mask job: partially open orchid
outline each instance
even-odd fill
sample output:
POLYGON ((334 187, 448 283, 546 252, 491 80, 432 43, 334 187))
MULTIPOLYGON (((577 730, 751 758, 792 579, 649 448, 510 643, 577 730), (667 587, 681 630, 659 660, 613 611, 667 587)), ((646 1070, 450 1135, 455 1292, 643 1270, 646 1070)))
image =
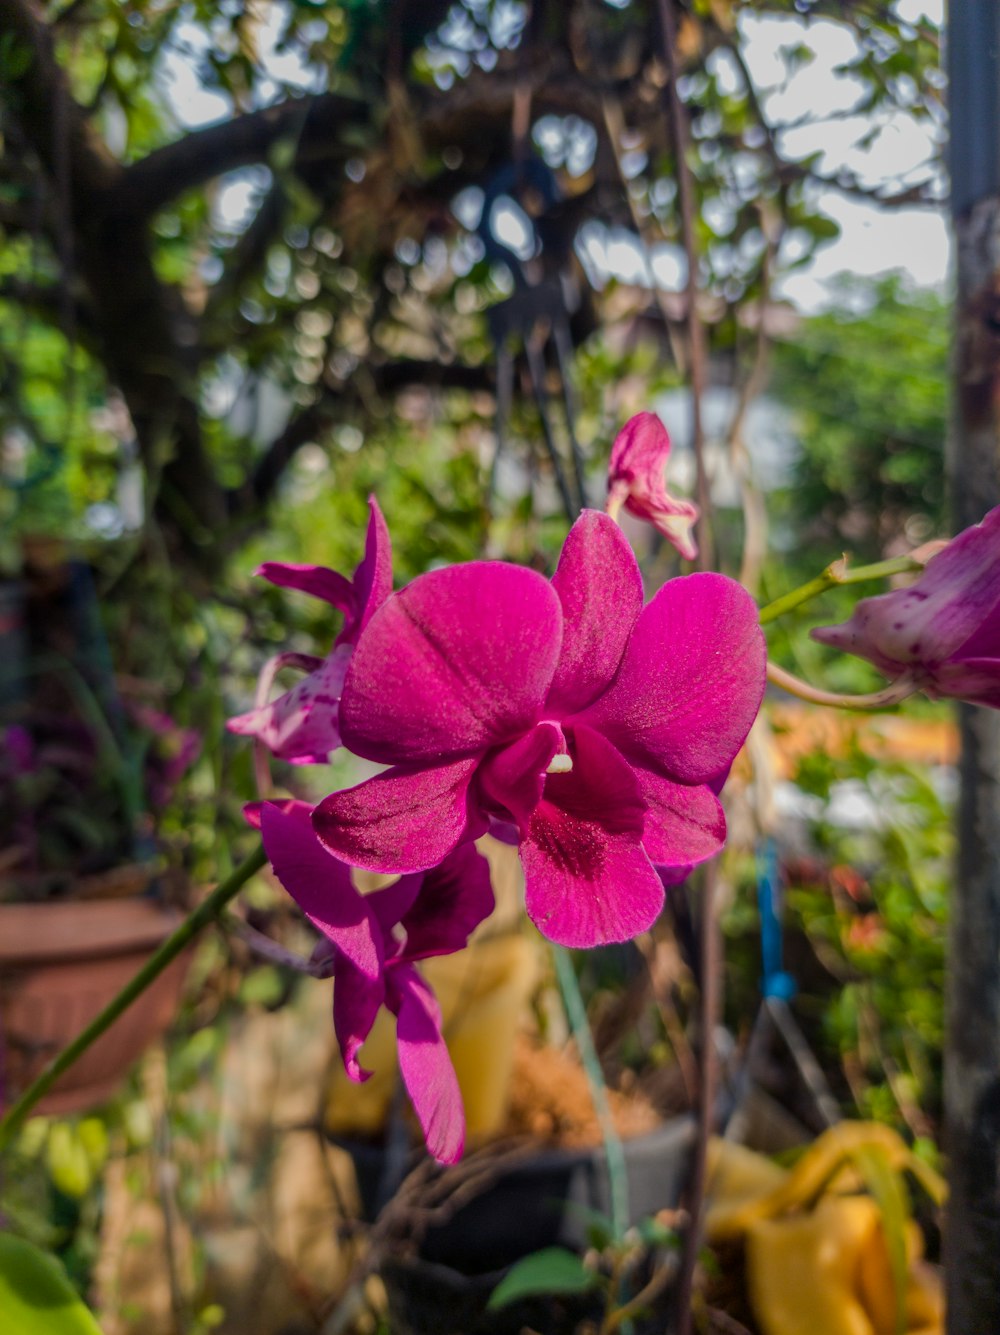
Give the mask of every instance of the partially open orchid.
MULTIPOLYGON (((262 699, 254 710, 230 719, 227 726, 234 733, 256 737, 279 758, 294 764, 326 763, 330 752, 340 745, 338 722, 339 702, 347 667, 359 635, 392 588, 391 549, 389 534, 376 500, 369 498, 370 515, 364 557, 350 581, 335 571, 312 565, 265 563, 255 572, 276 585, 307 593, 324 601, 344 614, 344 624, 327 657, 289 690, 268 704, 262 699)), ((262 676, 265 693, 279 667, 298 662, 297 655, 281 655, 262 676)))
POLYGON ((754 602, 738 583, 714 573, 670 580, 646 607, 635 557, 617 525, 605 515, 586 510, 570 532, 551 583, 532 570, 494 562, 475 562, 426 573, 384 603, 359 639, 344 685, 339 720, 345 746, 359 755, 394 768, 319 803, 312 819, 322 843, 349 863, 376 871, 410 873, 435 866, 459 845, 480 835, 493 817, 516 824, 525 874, 527 912, 549 939, 575 948, 628 939, 652 925, 663 903, 663 888, 652 864, 696 864, 716 852, 725 839, 725 817, 711 784, 725 774, 757 714, 764 687, 765 651, 754 602))
POLYGON ((352 884, 350 868, 325 849, 312 830, 309 805, 295 802, 262 804, 259 814, 264 846, 277 877, 328 942, 334 983, 334 1024, 348 1076, 358 1083, 368 1078, 357 1057, 383 1004, 397 1016, 397 1043, 401 1073, 431 1154, 442 1164, 459 1160, 464 1144, 465 1122, 460 1090, 442 1034, 441 1014, 432 990, 414 967, 415 961, 461 949, 476 926, 492 912, 493 899, 487 862, 470 843, 457 849, 431 872, 404 876, 389 887, 363 896, 352 884))
POLYGON ((620 431, 613 444, 609 463, 607 512, 614 518, 623 505, 632 514, 653 524, 676 548, 684 559, 694 560, 698 553, 692 530, 699 516, 699 509, 693 502, 676 498, 667 491, 665 472, 671 444, 666 428, 654 413, 644 412, 631 418, 620 431))
POLYGON ((847 623, 812 630, 813 637, 823 643, 866 659, 894 681, 909 682, 933 697, 949 696, 1000 709, 1000 507, 996 507, 979 524, 963 531, 928 562, 924 573, 909 587, 859 601, 847 623))

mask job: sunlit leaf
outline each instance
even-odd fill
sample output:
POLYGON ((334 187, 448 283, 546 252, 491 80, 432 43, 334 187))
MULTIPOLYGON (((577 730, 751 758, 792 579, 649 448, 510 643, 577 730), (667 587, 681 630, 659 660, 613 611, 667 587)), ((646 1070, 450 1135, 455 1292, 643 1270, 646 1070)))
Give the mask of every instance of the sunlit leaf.
POLYGON ((71 1285, 62 1267, 55 1258, 22 1239, 0 1233, 0 1328, 21 1335, 102 1335, 96 1321, 71 1285))

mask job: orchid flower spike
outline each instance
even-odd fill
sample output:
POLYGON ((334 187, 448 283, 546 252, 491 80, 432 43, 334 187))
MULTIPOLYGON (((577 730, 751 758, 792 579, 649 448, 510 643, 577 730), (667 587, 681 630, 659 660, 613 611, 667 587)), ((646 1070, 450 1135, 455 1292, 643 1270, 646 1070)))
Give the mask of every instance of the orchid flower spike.
POLYGON ((383 1004, 397 1017, 397 1043, 401 1073, 431 1155, 441 1163, 454 1163, 461 1157, 466 1126, 460 1090, 442 1032, 441 1013, 431 988, 414 966, 419 960, 460 950, 494 907, 488 864, 471 843, 457 848, 432 871, 404 876, 387 888, 362 896, 351 882, 350 868, 331 854, 318 840, 310 822, 311 808, 303 802, 265 803, 247 813, 253 823, 259 820, 264 846, 277 878, 325 939, 333 953, 333 1022, 349 1079, 361 1083, 371 1075, 359 1065, 359 1053, 383 1004))
POLYGON ((632 514, 653 524, 660 533, 672 543, 684 559, 691 561, 697 557, 697 549, 692 530, 699 517, 698 507, 692 502, 674 497, 667 490, 665 472, 671 441, 664 425, 654 413, 644 412, 631 418, 620 431, 613 444, 609 463, 607 513, 614 519, 623 506, 632 514))
POLYGON ((547 938, 577 948, 628 939, 650 927, 663 904, 663 888, 653 866, 696 864, 716 853, 726 838, 725 818, 716 794, 760 707, 765 681, 765 647, 754 602, 740 585, 716 573, 672 579, 644 606, 640 572, 627 539, 609 516, 585 510, 568 536, 552 582, 531 570, 496 562, 474 562, 429 572, 386 600, 358 640, 341 695, 340 726, 344 744, 357 755, 393 767, 354 788, 331 794, 313 812, 313 827, 326 848, 349 864, 379 872, 413 874, 433 867, 496 820, 515 824, 526 878, 526 911, 547 938))
MULTIPOLYGON (((344 624, 327 657, 294 686, 272 702, 261 701, 255 709, 227 721, 231 732, 257 738, 277 757, 293 764, 325 763, 340 743, 338 716, 341 691, 356 641, 373 614, 389 595, 392 585, 390 534, 374 496, 369 498, 370 515, 364 557, 350 581, 336 572, 318 566, 267 562, 255 572, 275 585, 303 592, 324 601, 344 614, 344 624)), ((281 655, 276 666, 298 657, 281 655)), ((275 672, 265 669, 264 680, 269 684, 275 672)))
POLYGON ((817 641, 868 660, 882 673, 893 680, 907 678, 933 698, 952 697, 1000 709, 1000 510, 997 506, 979 524, 966 529, 930 559, 923 573, 911 586, 858 601, 848 622, 812 630, 817 641))

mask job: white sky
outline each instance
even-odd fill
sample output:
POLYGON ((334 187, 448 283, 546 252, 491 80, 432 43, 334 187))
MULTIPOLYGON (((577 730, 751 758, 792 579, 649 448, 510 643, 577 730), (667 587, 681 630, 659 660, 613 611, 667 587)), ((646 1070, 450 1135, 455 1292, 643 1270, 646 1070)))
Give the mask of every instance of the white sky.
MULTIPOLYGON (((825 20, 805 24, 795 17, 763 18, 750 16, 743 20, 744 54, 770 120, 778 125, 809 117, 822 117, 818 124, 783 131, 783 149, 797 157, 821 150, 820 170, 829 175, 847 167, 871 187, 890 180, 903 184, 923 177, 922 166, 933 148, 927 131, 902 112, 879 120, 877 137, 865 148, 857 142, 873 128, 871 118, 849 114, 859 95, 858 82, 836 68, 853 54, 854 44, 845 27, 825 20), (808 44, 815 57, 786 81, 780 48, 808 44)), ((950 264, 950 241, 944 211, 930 208, 885 209, 831 190, 820 197, 820 206, 841 225, 841 237, 820 249, 808 267, 790 273, 780 282, 780 294, 807 311, 824 305, 832 276, 847 271, 863 277, 903 268, 918 285, 944 285, 950 264)), ((183 31, 187 49, 164 52, 162 86, 178 122, 188 128, 222 119, 231 113, 227 98, 200 86, 196 61, 214 39, 191 26, 183 31)), ((630 281, 647 282, 647 263, 629 234, 595 229, 584 243, 585 257, 604 270, 630 281)), ((306 90, 320 86, 323 71, 307 68, 295 53, 275 51, 284 20, 283 5, 271 5, 259 33, 262 61, 275 78, 306 90)), ((220 224, 240 231, 263 184, 261 170, 234 174, 219 192, 215 204, 220 224)), ((684 282, 683 265, 668 246, 651 257, 654 278, 666 288, 679 288, 684 282)), ((896 12, 909 22, 925 16, 941 24, 944 0, 896 0, 896 12)), ((264 91, 264 102, 279 93, 277 82, 264 91)))

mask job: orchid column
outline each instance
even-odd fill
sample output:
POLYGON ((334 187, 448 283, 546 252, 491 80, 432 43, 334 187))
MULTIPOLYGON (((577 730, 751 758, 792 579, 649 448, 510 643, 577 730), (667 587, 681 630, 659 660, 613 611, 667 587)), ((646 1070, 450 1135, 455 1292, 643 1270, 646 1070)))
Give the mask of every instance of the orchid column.
MULTIPOLYGON (((1000 1329, 1000 1001, 1000 712, 963 703, 959 708, 962 746, 957 878, 952 902, 945 1091, 950 1190, 945 1249, 949 1335, 974 1335, 1000 1329)), ((998 461, 1000 453, 1000 343, 998 339, 996 279, 1000 261, 1000 9, 995 0, 968 0, 950 5, 948 38, 951 126, 950 160, 958 277, 954 412, 951 471, 956 530, 973 523, 1000 500, 998 461)))

